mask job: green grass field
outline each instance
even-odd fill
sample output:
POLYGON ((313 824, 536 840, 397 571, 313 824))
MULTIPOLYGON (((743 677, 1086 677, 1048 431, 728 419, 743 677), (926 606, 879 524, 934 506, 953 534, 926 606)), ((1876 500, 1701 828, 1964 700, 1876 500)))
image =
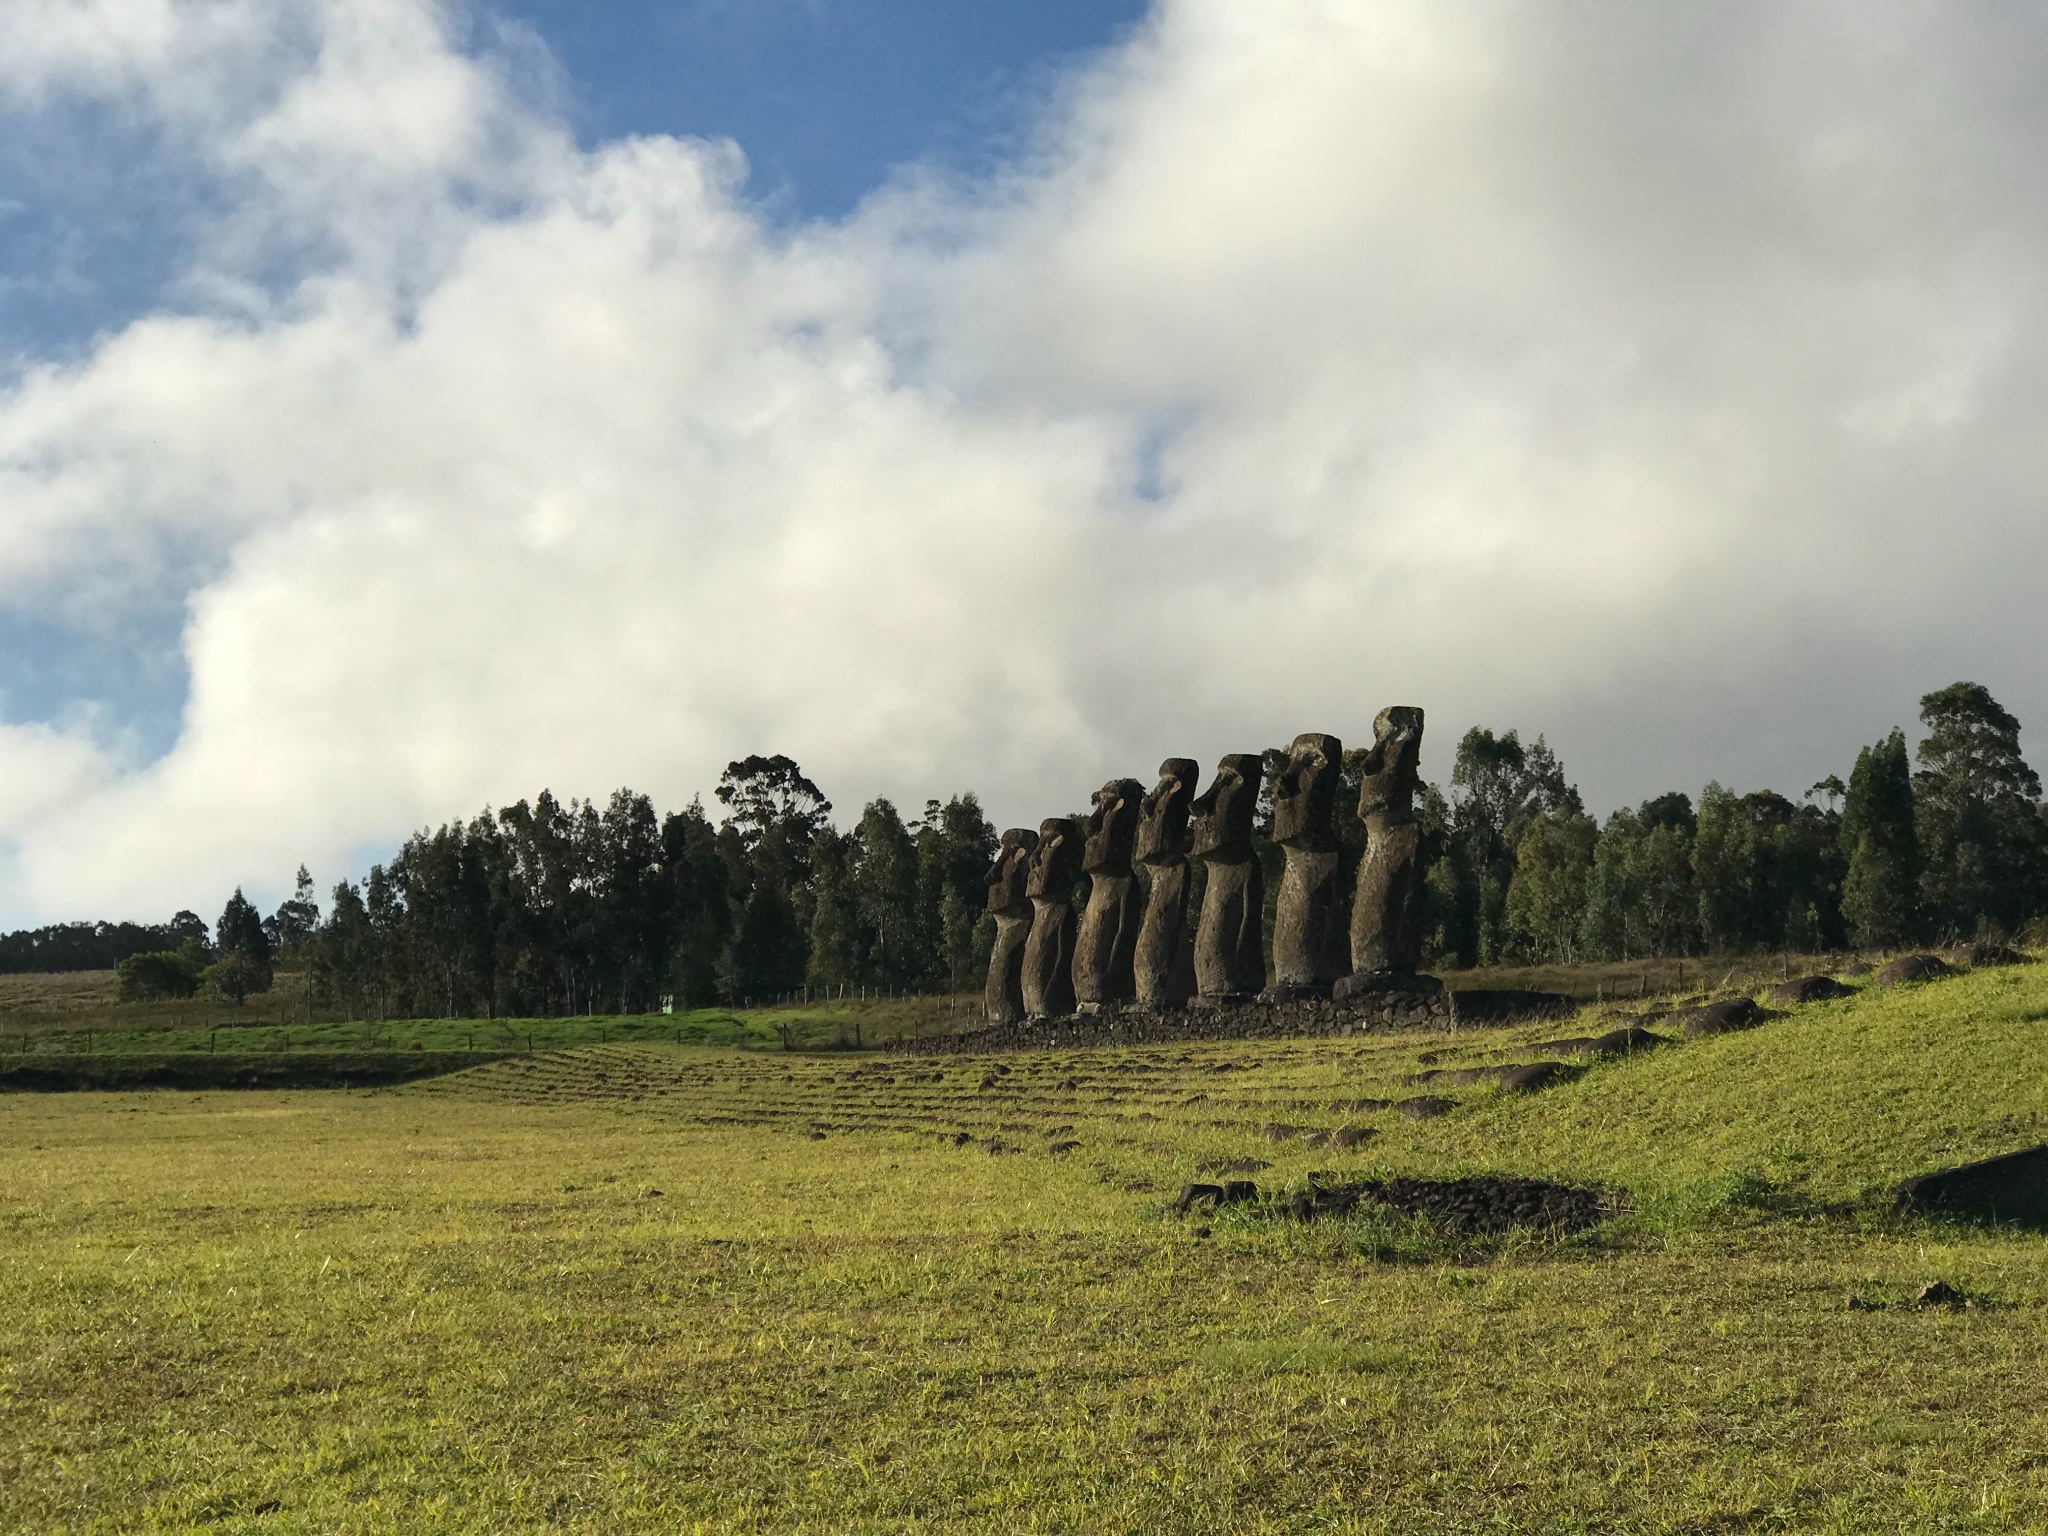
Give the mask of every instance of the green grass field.
POLYGON ((2021 1531, 2048 1527, 2048 1236, 1894 1217, 1884 1191, 1903 1175, 2048 1139, 2048 967, 2004 969, 1802 1009, 1755 1030, 1595 1065, 1578 1081, 1527 1097, 1403 1084, 1417 1069, 1531 1059, 1533 1043, 1589 1025, 971 1057, 796 1051, 626 1040, 509 1057, 401 1089, 367 1092, 60 1094, 0 1098, 0 1525, 16 1530, 480 1531, 2021 1531), (1238 1212, 1178 1221, 1163 1206, 1200 1168, 1253 1161, 1263 1187, 1296 1186, 1312 1172, 1514 1172, 1601 1184, 1618 1214, 1576 1238, 1465 1242, 1385 1217, 1294 1227, 1238 1212), (1430 1091, 1459 1100, 1450 1116, 1420 1123, 1358 1103, 1430 1091), (1908 1298, 1936 1278, 1970 1294, 1971 1309, 1913 1309, 1908 1298), (1305 1140, 1345 1124, 1375 1132, 1348 1151, 1305 1140))

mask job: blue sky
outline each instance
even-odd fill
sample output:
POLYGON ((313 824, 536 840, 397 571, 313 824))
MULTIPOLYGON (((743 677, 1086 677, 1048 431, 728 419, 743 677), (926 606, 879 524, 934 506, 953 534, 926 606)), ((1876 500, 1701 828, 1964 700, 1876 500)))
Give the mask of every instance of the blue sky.
MULTIPOLYGON (((629 134, 729 137, 749 156, 748 196, 772 223, 840 219, 906 162, 927 162, 969 177, 1022 148, 1045 98, 1065 73, 1143 19, 1138 0, 1033 0, 1033 4, 900 0, 508 0, 469 12, 469 46, 508 57, 525 84, 560 112, 586 148, 629 134)), ((230 201, 226 188, 195 170, 161 132, 117 107, 83 98, 0 122, 0 362, 80 358, 97 337, 155 309, 190 303, 178 286, 198 242, 230 201)), ((80 626, 35 605, 0 615, 0 716, 14 721, 55 719, 89 700, 99 725, 148 758, 172 746, 186 692, 178 644, 183 604, 156 592, 80 626)), ((198 554, 201 574, 219 570, 198 554)))
POLYGON ((1144 15, 1136 0, 607 0, 505 0, 494 12, 534 27, 564 71, 570 119, 586 142, 635 132, 731 137, 747 151, 754 190, 794 217, 836 218, 847 212, 897 164, 927 158, 970 172, 1017 147, 1044 92, 1079 55, 1108 44, 1144 15))
POLYGON ((1520 0, 1171 0, 1136 4, 588 4, 519 0, 6 0, 0 7, 0 924, 215 909, 236 884, 270 905, 303 860, 326 887, 417 828, 538 793, 602 797, 624 784, 677 807, 747 753, 789 753, 843 810, 975 790, 1001 824, 1027 826, 1165 758, 1255 750, 1312 729, 1358 740, 1390 702, 1428 710, 1423 772, 1439 780, 1468 725, 1546 735, 1596 810, 1718 781, 1798 795, 1958 677, 1981 681, 2034 732, 2047 726, 2048 436, 2048 14, 2016 8, 1698 0, 1620 10, 1520 0), (883 203, 862 196, 920 159, 949 172, 883 203), (737 141, 753 167, 743 187, 706 136, 737 141))

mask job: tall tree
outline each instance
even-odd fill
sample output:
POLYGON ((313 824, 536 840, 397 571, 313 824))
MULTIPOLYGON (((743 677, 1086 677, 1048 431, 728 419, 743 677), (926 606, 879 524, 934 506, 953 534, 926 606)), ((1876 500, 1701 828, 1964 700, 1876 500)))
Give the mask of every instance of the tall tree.
POLYGON ((1860 750, 1845 792, 1838 842, 1847 864, 1842 903, 1850 938, 1859 946, 1880 948, 1901 945, 1916 937, 1921 928, 1919 889, 1922 862, 1916 828, 1913 781, 1903 732, 1895 728, 1883 741, 1860 750))
POLYGON ((1920 881, 1921 902, 1935 927, 1945 934, 1966 935, 1986 928, 2011 932, 2048 907, 2048 842, 2039 810, 2041 780, 2020 754, 2019 722, 1979 684, 1960 682, 1922 697, 1920 715, 1929 732, 1917 750, 1919 767, 1913 777, 1916 834, 1925 862, 1920 881))
POLYGON ((286 969, 295 969, 302 963, 306 945, 321 921, 312 876, 303 863, 297 871, 293 896, 282 903, 264 927, 275 948, 276 965, 286 969))
POLYGON ((856 905, 862 927, 870 937, 868 979, 881 986, 901 986, 927 977, 933 962, 927 942, 929 930, 920 907, 919 858, 915 840, 890 800, 880 798, 866 806, 854 835, 859 849, 853 877, 856 905))
POLYGON ((215 945, 219 957, 206 975, 217 991, 239 1005, 248 995, 268 991, 272 982, 271 945, 260 914, 237 887, 216 924, 215 945))
POLYGON ((727 869, 719 853, 717 839, 700 802, 694 800, 684 812, 669 814, 662 823, 662 867, 668 888, 671 917, 672 947, 668 970, 670 991, 682 1007, 703 1007, 717 1001, 719 969, 730 964, 731 916, 727 869))
POLYGON ((1469 930, 1475 938, 1476 959, 1489 962, 1500 957, 1511 942, 1506 917, 1506 896, 1513 877, 1514 849, 1531 819, 1545 813, 1584 814, 1577 788, 1567 781, 1561 762, 1542 736, 1526 747, 1513 728, 1498 736, 1489 729, 1473 727, 1461 738, 1454 761, 1451 796, 1453 830, 1466 870, 1466 879, 1452 883, 1452 891, 1472 904, 1469 911, 1457 915, 1456 926, 1469 930))
MULTIPOLYGON (((970 791, 944 802, 927 800, 923 817, 910 828, 916 840, 920 907, 927 930, 924 946, 933 963, 929 978, 957 991, 978 987, 985 972, 989 951, 977 940, 977 923, 985 898, 985 875, 999 844, 999 835, 970 791)), ((992 944, 993 924, 984 927, 992 944)))
POLYGON ((1526 824, 1517 843, 1515 864, 1505 906, 1505 922, 1518 950, 1539 960, 1570 962, 1577 957, 1587 900, 1587 880, 1598 832, 1591 818, 1570 812, 1540 812, 1526 824))
POLYGON ((1685 955, 1698 948, 1699 906, 1693 871, 1692 840, 1682 819, 1668 815, 1670 797, 1666 796, 1635 810, 1623 809, 1610 817, 1596 842, 1587 881, 1587 901, 1582 933, 1587 956, 1623 960, 1655 955, 1685 955))

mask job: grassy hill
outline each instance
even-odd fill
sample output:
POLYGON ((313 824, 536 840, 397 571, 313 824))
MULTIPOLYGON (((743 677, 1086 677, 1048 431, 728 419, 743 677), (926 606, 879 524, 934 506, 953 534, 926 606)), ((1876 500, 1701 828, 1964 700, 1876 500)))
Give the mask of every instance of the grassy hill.
POLYGON ((1575 1081, 1522 1097, 1414 1076, 1539 1058, 1544 1039, 1592 1032, 1605 1016, 1508 1030, 962 1057, 614 1042, 512 1056, 396 1090, 13 1096, 0 1109, 0 1504, 19 1529, 779 1531, 2018 1531, 2048 1529, 2048 1239, 2038 1232, 1897 1217, 1882 1194, 1901 1175, 2041 1141, 2048 967, 2017 967, 1799 1008, 1754 1030, 1593 1064, 1575 1081), (1463 1241, 1379 1216, 1304 1226, 1243 1212, 1181 1221, 1165 1211, 1178 1184, 1222 1163, 1275 1189, 1334 1174, 1510 1172, 1593 1182, 1623 1195, 1621 1214, 1577 1238, 1463 1241), (1968 1310, 1909 1305, 1936 1278, 1972 1296, 1968 1310), (1430 1093, 1455 1104, 1421 1122, 1380 1103, 1430 1093))

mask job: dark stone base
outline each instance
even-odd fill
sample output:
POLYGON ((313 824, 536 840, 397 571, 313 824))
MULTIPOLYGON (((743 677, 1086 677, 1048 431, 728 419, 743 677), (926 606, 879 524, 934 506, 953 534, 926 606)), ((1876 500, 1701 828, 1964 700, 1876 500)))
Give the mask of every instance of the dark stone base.
POLYGON ((1443 984, 1435 977, 1417 972, 1384 972, 1356 973, 1339 979, 1334 985, 1332 995, 1336 1001, 1401 993, 1434 995, 1443 991, 1443 984))
POLYGON ((1428 976, 1416 976, 1414 988, 1366 992, 1340 1000, 1313 996, 1282 1002, 1264 1001, 1273 989, 1257 997, 1196 997, 1187 1006, 1159 1009, 1123 1004, 1097 1014, 1037 1018, 960 1034, 894 1042, 888 1049, 913 1054, 958 1054, 1268 1038, 1320 1037, 1416 1030, 1449 1031, 1472 1026, 1511 1024, 1578 1010, 1579 1000, 1546 993, 1495 991, 1452 992, 1428 976))
POLYGON ((1331 998, 1331 988, 1326 985, 1282 985, 1276 984, 1265 989, 1257 995, 1257 1003, 1262 1006, 1288 1005, 1322 1001, 1331 998))
POLYGON ((1190 1000, 1187 1006, 1192 1010, 1210 1011, 1227 1010, 1241 1007, 1254 1002, 1255 994, 1244 993, 1240 994, 1199 995, 1190 1000))

